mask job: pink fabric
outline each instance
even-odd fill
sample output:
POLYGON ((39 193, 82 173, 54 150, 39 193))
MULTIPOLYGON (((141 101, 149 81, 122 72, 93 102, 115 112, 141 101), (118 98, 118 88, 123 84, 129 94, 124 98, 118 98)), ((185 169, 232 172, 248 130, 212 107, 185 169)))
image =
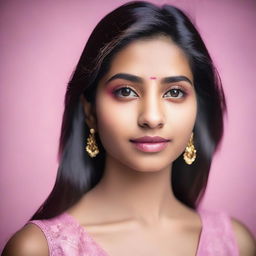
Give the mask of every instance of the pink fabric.
POLYGON ((199 242, 196 256, 212 256, 216 255, 221 256, 239 256, 239 251, 232 228, 231 221, 229 217, 224 213, 211 212, 207 211, 200 210, 199 212, 201 219, 202 225, 202 229, 199 242))
POLYGON ((52 256, 83 256, 81 255, 90 256, 108 256, 106 252, 91 238, 85 230, 73 217, 66 213, 64 213, 52 219, 44 220, 34 220, 29 222, 37 225, 43 232, 47 240, 49 249, 49 255, 52 256))
MULTIPOLYGON (((88 256, 109 256, 106 251, 102 248, 90 237, 85 228, 78 223, 72 216, 66 213, 64 213, 56 217, 48 220, 34 220, 29 222, 37 225, 42 231, 47 239, 49 250, 49 256, 66 256, 68 255, 77 256, 85 255, 88 256)), ((202 224, 202 228, 196 256, 237 256, 239 255, 237 246, 232 229, 230 218, 225 213, 217 213, 199 210, 202 224)))

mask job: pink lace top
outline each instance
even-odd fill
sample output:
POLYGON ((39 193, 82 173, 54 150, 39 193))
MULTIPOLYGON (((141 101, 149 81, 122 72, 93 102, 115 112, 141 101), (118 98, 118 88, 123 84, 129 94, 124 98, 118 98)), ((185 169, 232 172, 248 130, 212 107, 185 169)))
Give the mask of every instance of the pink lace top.
MULTIPOLYGON (((67 213, 64 213, 52 219, 44 220, 34 220, 29 222, 37 225, 42 231, 47 239, 49 250, 49 256, 79 256, 83 255, 88 256, 109 256, 106 251, 97 244, 87 232, 85 228, 78 223, 72 216, 67 213)), ((230 218, 223 213, 216 213, 200 210, 199 212, 202 224, 202 229, 198 245, 196 256, 237 256, 239 255, 237 246, 232 229, 230 218)))

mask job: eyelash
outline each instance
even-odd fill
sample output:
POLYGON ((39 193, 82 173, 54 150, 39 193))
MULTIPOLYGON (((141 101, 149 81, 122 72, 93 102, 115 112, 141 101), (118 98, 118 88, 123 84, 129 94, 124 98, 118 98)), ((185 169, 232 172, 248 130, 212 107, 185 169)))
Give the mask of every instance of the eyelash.
MULTIPOLYGON (((131 88, 129 86, 125 86, 114 90, 113 91, 114 96, 122 98, 130 98, 129 95, 125 96, 118 95, 118 93, 119 93, 124 89, 128 89, 136 95, 135 97, 139 97, 137 93, 131 88)), ((183 90, 180 88, 175 87, 177 88, 172 88, 165 93, 163 98, 169 98, 167 97, 165 97, 165 94, 167 94, 167 93, 172 91, 173 90, 177 90, 179 95, 181 92, 182 96, 176 97, 170 97, 171 98, 180 99, 185 97, 187 93, 183 90)))
POLYGON ((114 96, 122 98, 129 98, 127 97, 118 95, 118 93, 122 91, 124 89, 128 89, 133 92, 134 92, 134 95, 135 93, 138 98, 138 95, 133 89, 128 86, 123 86, 125 87, 119 87, 118 89, 114 89, 113 92, 114 96))
MULTIPOLYGON (((173 88, 169 90, 164 94, 168 94, 166 93, 170 92, 174 90, 178 91, 178 95, 181 94, 182 94, 182 96, 176 97, 170 97, 172 98, 181 99, 179 98, 184 98, 186 95, 186 93, 184 92, 185 91, 179 88, 173 88)), ((164 98, 166 98, 165 96, 164 98)))

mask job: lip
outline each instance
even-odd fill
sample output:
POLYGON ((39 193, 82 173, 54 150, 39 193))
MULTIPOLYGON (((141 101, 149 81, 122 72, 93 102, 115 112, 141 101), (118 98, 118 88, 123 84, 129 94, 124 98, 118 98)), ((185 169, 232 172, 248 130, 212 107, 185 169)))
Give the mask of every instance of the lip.
POLYGON ((159 152, 163 150, 167 145, 170 140, 157 136, 152 137, 150 136, 145 136, 138 138, 129 140, 135 145, 135 147, 139 150, 145 152, 159 152))
POLYGON ((157 143, 168 142, 171 140, 167 139, 157 136, 145 136, 143 137, 138 138, 134 139, 132 139, 129 141, 136 143, 157 143))

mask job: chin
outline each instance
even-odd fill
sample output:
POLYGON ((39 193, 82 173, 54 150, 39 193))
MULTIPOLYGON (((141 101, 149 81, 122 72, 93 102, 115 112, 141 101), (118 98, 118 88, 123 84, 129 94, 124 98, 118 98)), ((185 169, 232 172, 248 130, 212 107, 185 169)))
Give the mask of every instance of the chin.
POLYGON ((112 152, 112 154, 108 154, 111 160, 112 164, 113 164, 118 167, 117 168, 129 170, 139 172, 158 172, 166 170, 171 170, 172 163, 173 163, 180 154, 179 153, 181 152, 174 152, 172 149, 172 152, 166 152, 150 154, 145 154, 138 152, 124 152, 121 150, 118 152, 112 152))
POLYGON ((153 172, 158 172, 166 170, 171 170, 172 162, 169 161, 164 164, 163 161, 160 161, 156 159, 154 159, 158 161, 154 161, 147 159, 141 159, 137 161, 136 160, 131 163, 126 163, 127 168, 138 172, 148 173, 153 172))

